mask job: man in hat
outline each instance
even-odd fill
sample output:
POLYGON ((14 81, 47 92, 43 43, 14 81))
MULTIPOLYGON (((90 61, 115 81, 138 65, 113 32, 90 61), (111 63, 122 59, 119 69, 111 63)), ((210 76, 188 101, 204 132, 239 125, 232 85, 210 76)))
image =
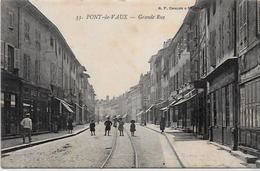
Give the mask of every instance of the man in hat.
POLYGON ((27 133, 29 139, 29 143, 31 142, 31 138, 32 124, 32 120, 30 118, 30 113, 26 113, 25 118, 21 121, 20 125, 21 123, 22 129, 23 143, 25 143, 25 137, 27 133))
POLYGON ((109 133, 111 129, 112 122, 110 121, 110 117, 107 117, 107 122, 106 120, 104 124, 105 126, 105 137, 107 134, 107 132, 109 137, 109 133))

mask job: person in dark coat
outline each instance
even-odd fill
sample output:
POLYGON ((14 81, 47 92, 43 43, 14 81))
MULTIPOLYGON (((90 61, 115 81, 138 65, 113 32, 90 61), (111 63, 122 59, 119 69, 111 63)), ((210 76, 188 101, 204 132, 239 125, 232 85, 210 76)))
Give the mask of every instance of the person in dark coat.
POLYGON ((120 133, 120 136, 124 136, 123 129, 124 131, 124 123, 122 119, 123 118, 119 118, 119 122, 118 129, 120 133))
POLYGON ((69 131, 69 133, 72 133, 73 127, 73 120, 71 116, 68 118, 67 124, 68 122, 68 126, 67 127, 69 131))
POLYGON ((95 124, 94 120, 91 120, 90 127, 91 136, 93 136, 94 135, 95 137, 95 124))
POLYGON ((135 121, 133 120, 131 120, 130 129, 131 135, 134 136, 134 132, 136 131, 135 121))
POLYGON ((108 116, 107 121, 104 122, 105 128, 105 135, 104 136, 108 135, 107 134, 107 132, 109 137, 109 133, 111 129, 112 122, 111 122, 109 117, 108 116))
POLYGON ((165 129, 165 117, 162 117, 160 123, 160 127, 161 133, 163 133, 165 129))

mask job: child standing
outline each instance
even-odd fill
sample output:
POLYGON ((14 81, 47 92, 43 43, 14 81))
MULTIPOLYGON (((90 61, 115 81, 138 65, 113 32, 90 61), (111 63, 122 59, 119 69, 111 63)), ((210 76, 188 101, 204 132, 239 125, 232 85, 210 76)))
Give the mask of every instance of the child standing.
POLYGON ((130 129, 131 135, 134 136, 134 132, 136 131, 135 121, 133 120, 131 120, 130 129))
POLYGON ((94 120, 91 120, 90 126, 91 136, 95 135, 95 124, 94 120))

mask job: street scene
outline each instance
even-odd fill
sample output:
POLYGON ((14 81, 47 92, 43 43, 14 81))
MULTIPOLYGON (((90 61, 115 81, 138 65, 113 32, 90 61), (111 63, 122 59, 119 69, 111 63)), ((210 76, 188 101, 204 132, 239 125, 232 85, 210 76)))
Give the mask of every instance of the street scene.
POLYGON ((68 0, 54 1, 34 0, 1 0, 1 165, 2 169, 19 168, 128 168, 173 168, 177 169, 216 168, 260 168, 260 0, 173 0, 139 1, 117 0, 113 1, 101 0, 96 1, 68 0))

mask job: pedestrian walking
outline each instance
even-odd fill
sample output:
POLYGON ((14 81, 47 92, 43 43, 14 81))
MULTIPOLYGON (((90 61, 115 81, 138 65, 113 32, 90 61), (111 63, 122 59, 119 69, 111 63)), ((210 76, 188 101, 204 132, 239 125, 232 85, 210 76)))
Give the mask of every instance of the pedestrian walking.
POLYGON ((68 118, 67 125, 67 127, 69 131, 69 133, 73 134, 72 133, 73 127, 73 120, 71 116, 68 118))
POLYGON ((131 120, 130 129, 131 135, 134 136, 134 133, 136 130, 135 120, 131 120))
POLYGON ((123 118, 119 118, 119 122, 118 129, 120 133, 120 136, 124 136, 123 129, 124 131, 124 123, 122 119, 123 118))
POLYGON ((94 120, 91 120, 90 127, 91 136, 93 136, 94 135, 95 137, 95 124, 94 120))
POLYGON ((165 129, 165 117, 162 117, 160 121, 160 127, 161 133, 163 133, 165 129))
POLYGON ((112 123, 110 120, 109 116, 105 122, 104 121, 105 129, 105 135, 104 136, 108 135, 107 134, 107 132, 109 137, 109 133, 111 129, 112 123))
POLYGON ((30 113, 26 113, 25 118, 20 122, 22 123, 20 123, 22 127, 22 131, 23 143, 25 143, 25 138, 27 134, 29 141, 30 144, 31 142, 31 138, 32 124, 32 120, 30 118, 30 113))

